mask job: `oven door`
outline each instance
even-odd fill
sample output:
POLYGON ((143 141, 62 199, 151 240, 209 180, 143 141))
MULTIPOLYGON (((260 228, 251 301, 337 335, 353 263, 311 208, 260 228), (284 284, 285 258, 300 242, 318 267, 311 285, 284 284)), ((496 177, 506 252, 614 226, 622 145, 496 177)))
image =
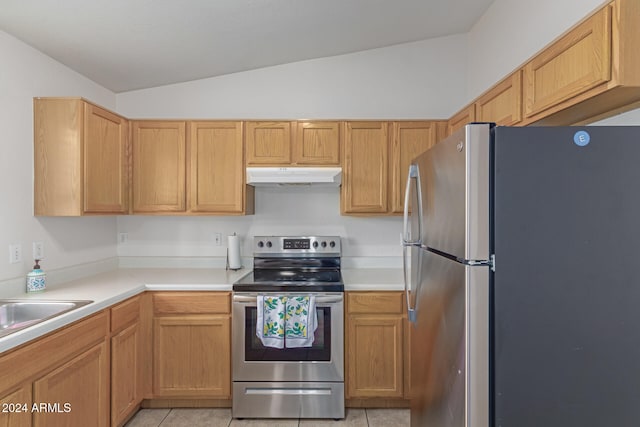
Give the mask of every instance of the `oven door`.
MULTIPOLYGON (((344 368, 343 293, 324 293, 298 294, 294 293, 276 294, 280 296, 315 295, 318 322, 314 337, 314 342, 311 347, 278 349, 263 346, 256 334, 257 312, 257 293, 235 292, 233 296, 233 340, 233 381, 317 381, 340 382, 344 380, 344 368)), ((277 295, 272 293, 259 293, 263 295, 277 295)))

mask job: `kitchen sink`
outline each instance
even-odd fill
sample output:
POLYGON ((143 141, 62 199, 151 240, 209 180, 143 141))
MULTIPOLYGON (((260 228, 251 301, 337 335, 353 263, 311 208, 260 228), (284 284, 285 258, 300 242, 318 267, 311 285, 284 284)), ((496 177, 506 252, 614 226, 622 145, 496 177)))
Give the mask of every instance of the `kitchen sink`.
POLYGON ((11 299, 9 300, 0 300, 0 338, 28 327, 60 315, 93 302, 88 300, 71 300, 57 301, 51 300, 11 299))

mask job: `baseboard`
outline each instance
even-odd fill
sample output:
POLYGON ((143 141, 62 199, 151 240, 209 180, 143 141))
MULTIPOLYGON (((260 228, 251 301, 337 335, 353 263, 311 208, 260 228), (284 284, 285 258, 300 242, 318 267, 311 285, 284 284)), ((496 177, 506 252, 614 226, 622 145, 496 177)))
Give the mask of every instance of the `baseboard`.
POLYGON ((231 408, 233 402, 229 399, 144 399, 141 405, 142 408, 151 408, 155 409, 160 408, 231 408))
POLYGON ((393 399, 373 398, 368 399, 345 399, 345 406, 348 408, 410 408, 410 401, 406 399, 393 399))

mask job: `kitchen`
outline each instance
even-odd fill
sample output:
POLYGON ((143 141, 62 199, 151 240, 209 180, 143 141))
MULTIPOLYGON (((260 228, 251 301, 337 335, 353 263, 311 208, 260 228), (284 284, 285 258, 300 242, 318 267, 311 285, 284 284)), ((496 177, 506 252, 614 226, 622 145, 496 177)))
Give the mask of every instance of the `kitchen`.
MULTIPOLYGON (((88 80, 4 33, 0 37, 2 56, 13 60, 3 65, 2 117, 6 137, 2 142, 4 150, 12 156, 3 156, 3 206, 0 243, 5 247, 21 241, 24 262, 15 264, 4 263, 0 271, 0 278, 9 286, 21 280, 30 268, 31 241, 44 241, 45 250, 44 269, 50 272, 50 281, 111 269, 116 266, 153 268, 163 266, 200 267, 214 263, 222 268, 226 247, 213 245, 215 232, 225 237, 236 232, 244 237, 242 252, 247 259, 252 255, 251 236, 270 234, 304 234, 310 231, 316 234, 343 236, 343 261, 350 267, 401 268, 399 240, 401 221, 398 217, 367 218, 340 216, 339 189, 284 190, 260 189, 256 191, 256 215, 243 217, 160 217, 140 216, 60 218, 32 217, 32 159, 33 121, 32 98, 38 96, 81 96, 127 117, 144 118, 299 118, 402 119, 447 118, 601 4, 601 1, 535 4, 496 1, 468 33, 336 57, 307 61, 170 86, 116 94, 88 80), (263 100, 248 103, 244 99, 263 100)), ((603 123, 638 124, 638 113, 633 111, 603 123)))

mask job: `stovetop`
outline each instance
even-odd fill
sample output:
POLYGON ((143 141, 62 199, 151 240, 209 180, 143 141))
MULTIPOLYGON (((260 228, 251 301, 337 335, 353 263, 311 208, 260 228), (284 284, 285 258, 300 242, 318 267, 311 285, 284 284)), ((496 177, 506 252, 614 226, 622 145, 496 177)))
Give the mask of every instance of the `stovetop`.
POLYGON ((282 291, 291 292, 344 292, 344 286, 341 274, 339 270, 299 270, 295 269, 289 270, 258 269, 233 284, 233 291, 260 292, 278 292, 282 291))
POLYGON ((344 292, 344 286, 340 270, 340 236, 255 236, 254 241, 254 271, 233 284, 233 291, 261 292, 344 292))

